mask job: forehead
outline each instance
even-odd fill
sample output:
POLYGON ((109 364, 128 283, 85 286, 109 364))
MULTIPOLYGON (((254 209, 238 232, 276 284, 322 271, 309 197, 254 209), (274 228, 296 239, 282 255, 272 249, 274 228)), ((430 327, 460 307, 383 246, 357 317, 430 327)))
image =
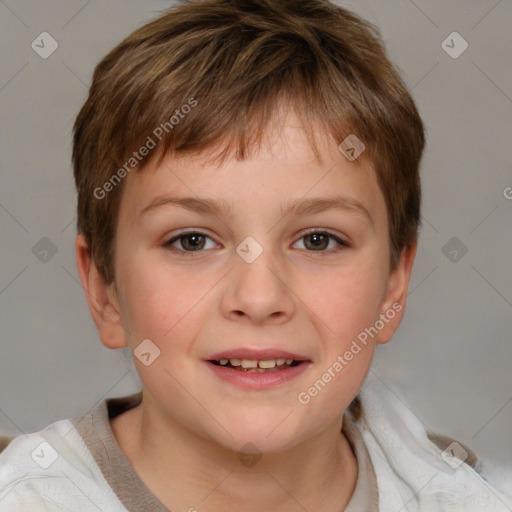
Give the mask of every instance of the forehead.
POLYGON ((167 155, 160 161, 154 159, 142 170, 131 173, 127 178, 121 204, 121 210, 136 218, 153 203, 161 202, 171 196, 201 199, 208 198, 226 214, 235 215, 249 209, 260 215, 274 210, 282 215, 293 203, 298 204, 300 199, 329 198, 343 196, 347 203, 359 204, 362 210, 367 209, 372 218, 386 217, 385 202, 377 182, 376 174, 364 152, 356 161, 350 161, 338 148, 339 144, 326 134, 317 134, 318 159, 296 117, 289 116, 278 133, 269 134, 259 149, 254 151, 244 160, 229 158, 220 163, 216 163, 213 150, 186 156, 167 155))

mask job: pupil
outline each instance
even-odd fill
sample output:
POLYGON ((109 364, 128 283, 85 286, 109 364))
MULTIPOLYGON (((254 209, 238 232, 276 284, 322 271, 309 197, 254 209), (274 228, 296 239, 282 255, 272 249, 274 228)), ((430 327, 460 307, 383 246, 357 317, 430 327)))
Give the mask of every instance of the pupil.
POLYGON ((182 245, 184 249, 191 250, 195 250, 203 248, 205 243, 204 238, 202 235, 195 233, 193 234, 189 234, 182 238, 182 245))
POLYGON ((324 249, 328 246, 328 238, 325 234, 319 233, 315 233, 308 235, 306 238, 307 242, 311 242, 310 247, 308 247, 308 243, 304 244, 309 248, 313 248, 313 250, 324 249))

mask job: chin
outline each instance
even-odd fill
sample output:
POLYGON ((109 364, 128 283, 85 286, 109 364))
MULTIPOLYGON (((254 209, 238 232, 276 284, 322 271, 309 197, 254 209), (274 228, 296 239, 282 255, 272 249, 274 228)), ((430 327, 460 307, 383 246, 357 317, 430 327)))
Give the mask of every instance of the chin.
MULTIPOLYGON (((229 422, 228 434, 223 431, 224 435, 220 438, 215 435, 215 441, 230 450, 238 454, 247 453, 258 454, 282 452, 292 448, 300 442, 298 426, 294 426, 282 420, 287 416, 283 415, 277 421, 268 415, 266 417, 261 415, 238 417, 229 422)), ((305 429, 301 429, 302 437, 305 429)))

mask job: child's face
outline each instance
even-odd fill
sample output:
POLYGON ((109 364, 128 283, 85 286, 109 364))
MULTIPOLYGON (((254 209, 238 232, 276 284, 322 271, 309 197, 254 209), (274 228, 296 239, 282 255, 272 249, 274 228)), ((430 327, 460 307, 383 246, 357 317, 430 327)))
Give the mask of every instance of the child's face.
MULTIPOLYGON (((387 341, 400 322, 401 313, 386 322, 377 339, 367 335, 368 342, 349 362, 345 357, 342 371, 335 372, 332 367, 365 329, 373 326, 398 298, 403 303, 410 269, 402 261, 396 271, 389 273, 389 239, 385 202, 372 169, 366 161, 358 165, 348 161, 331 141, 322 148, 323 165, 316 161, 302 131, 289 121, 274 146, 242 162, 233 160, 219 167, 207 166, 197 158, 167 159, 158 167, 152 164, 139 174, 132 173, 127 179, 121 202, 115 244, 117 289, 112 299, 121 315, 132 353, 143 340, 150 339, 161 353, 148 367, 134 358, 144 388, 146 404, 162 419, 237 451, 249 441, 262 452, 290 448, 328 428, 338 431, 340 416, 357 393, 367 373, 376 341, 387 341), (207 362, 213 355, 241 349, 271 349, 295 353, 307 360, 293 378, 258 390, 220 378, 219 373, 236 371, 216 368, 207 362), (228 205, 231 213, 210 214, 197 208, 193 211, 170 203, 144 211, 156 198, 206 199, 228 205), (346 198, 352 206, 284 214, 288 205, 294 202, 305 203, 336 196, 346 198), (254 262, 248 262, 236 252, 237 246, 255 256, 254 247, 240 243, 251 236, 263 250, 254 262), (307 391, 330 367, 334 375, 316 395, 307 391), (349 245, 344 247, 331 238, 306 236, 314 229, 330 233, 349 245), (203 237, 177 239, 170 248, 166 242, 184 232, 200 232, 203 237)), ((255 379, 268 374, 250 373, 255 379)))

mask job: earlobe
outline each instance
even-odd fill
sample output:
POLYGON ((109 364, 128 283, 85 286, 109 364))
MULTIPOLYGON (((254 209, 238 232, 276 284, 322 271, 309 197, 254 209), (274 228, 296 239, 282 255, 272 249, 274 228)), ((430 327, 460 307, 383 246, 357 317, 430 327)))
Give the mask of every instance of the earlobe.
POLYGON ((109 285, 100 273, 92 260, 89 247, 83 235, 79 234, 75 240, 75 244, 77 267, 80 278, 85 294, 91 316, 98 330, 99 335, 102 342, 106 347, 114 349, 126 347, 127 343, 125 333, 119 309, 119 303, 114 284, 109 285))
POLYGON ((376 343, 384 344, 390 340, 400 324, 404 315, 407 298, 409 283, 413 265, 417 249, 417 243, 413 243, 410 247, 403 249, 398 265, 390 274, 384 299, 383 298, 380 319, 384 325, 375 339, 376 343))

